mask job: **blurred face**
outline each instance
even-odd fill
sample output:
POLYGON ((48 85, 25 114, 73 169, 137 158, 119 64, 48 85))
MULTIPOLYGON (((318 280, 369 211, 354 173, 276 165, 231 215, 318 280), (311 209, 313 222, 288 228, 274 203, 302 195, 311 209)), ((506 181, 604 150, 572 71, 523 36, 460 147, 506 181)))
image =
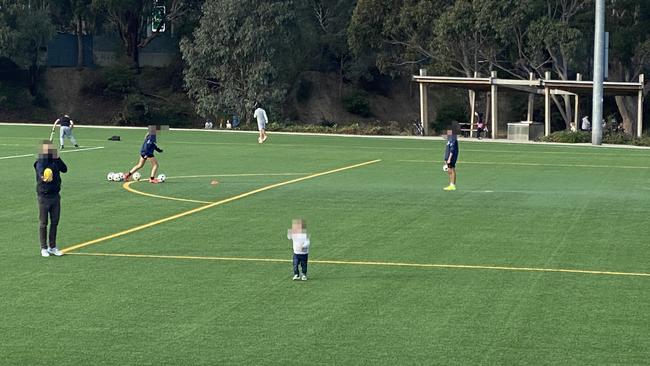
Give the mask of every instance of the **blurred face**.
POLYGON ((148 128, 148 134, 151 135, 156 135, 158 130, 159 130, 159 127, 155 125, 149 125, 148 128))
POLYGON ((447 132, 447 136, 450 137, 448 136, 453 136, 453 131, 452 129, 448 129, 447 132))
POLYGON ((42 143, 39 153, 40 157, 54 158, 58 158, 58 153, 56 148, 54 148, 54 145, 48 141, 42 143))
POLYGON ((300 219, 297 219, 292 221, 292 231, 295 233, 300 233, 304 232, 304 221, 300 219))

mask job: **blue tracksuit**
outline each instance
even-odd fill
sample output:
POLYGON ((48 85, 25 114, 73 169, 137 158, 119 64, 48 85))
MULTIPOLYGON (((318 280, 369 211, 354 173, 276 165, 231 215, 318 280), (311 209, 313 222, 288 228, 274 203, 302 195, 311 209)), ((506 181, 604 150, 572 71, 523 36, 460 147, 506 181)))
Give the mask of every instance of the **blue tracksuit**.
POLYGON ((156 135, 154 134, 148 134, 145 139, 140 152, 141 156, 146 159, 147 158, 154 157, 154 151, 161 152, 163 151, 157 147, 156 142, 156 135))

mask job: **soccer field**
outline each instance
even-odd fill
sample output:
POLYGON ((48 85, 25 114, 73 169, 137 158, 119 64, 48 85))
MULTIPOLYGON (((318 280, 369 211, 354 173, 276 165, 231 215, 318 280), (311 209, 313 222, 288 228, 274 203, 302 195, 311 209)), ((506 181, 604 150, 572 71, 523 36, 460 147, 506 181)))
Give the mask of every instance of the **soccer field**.
POLYGON ((49 136, 49 126, 0 126, 1 206, 0 365, 298 365, 565 364, 647 364, 650 359, 650 251, 648 243, 650 208, 650 150, 514 144, 460 141, 457 192, 442 191, 448 180, 442 169, 443 140, 429 140, 283 135, 271 134, 266 144, 258 145, 255 134, 166 131, 159 137, 161 172, 169 178, 165 184, 107 182, 108 171, 126 171, 136 163, 145 130, 75 128, 82 150, 67 149, 60 155, 70 168, 63 178, 59 247, 69 252, 61 258, 39 257, 38 222, 33 165, 37 142, 49 136), (291 281, 291 244, 285 236, 293 218, 305 218, 312 241, 308 281, 291 281), (121 135, 122 142, 106 141, 111 135, 121 135))

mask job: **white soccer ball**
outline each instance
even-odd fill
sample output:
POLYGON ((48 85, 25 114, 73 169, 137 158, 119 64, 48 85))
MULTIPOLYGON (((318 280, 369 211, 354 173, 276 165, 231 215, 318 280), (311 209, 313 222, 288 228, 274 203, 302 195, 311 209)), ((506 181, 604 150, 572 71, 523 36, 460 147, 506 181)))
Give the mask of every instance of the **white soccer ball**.
POLYGON ((107 175, 107 180, 109 181, 113 181, 114 179, 115 173, 113 172, 109 172, 107 175))
POLYGON ((136 172, 131 175, 133 176, 131 176, 134 181, 139 181, 141 178, 141 173, 137 172, 136 172))
POLYGON ((165 182, 166 180, 166 175, 164 174, 159 174, 157 178, 160 182, 165 182))
POLYGON ((123 173, 121 172, 114 174, 114 181, 119 182, 123 181, 124 179, 125 178, 123 173))
POLYGON ((442 170, 445 172, 447 172, 449 169, 447 164, 444 164, 442 170))

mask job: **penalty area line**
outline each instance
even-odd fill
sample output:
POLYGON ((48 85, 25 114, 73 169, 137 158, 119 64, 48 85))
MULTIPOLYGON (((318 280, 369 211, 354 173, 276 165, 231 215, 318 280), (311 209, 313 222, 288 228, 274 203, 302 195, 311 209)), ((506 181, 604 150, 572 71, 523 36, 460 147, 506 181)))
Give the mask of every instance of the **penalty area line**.
MULTIPOLYGON (((310 259, 309 263, 320 264, 343 265, 372 266, 403 267, 418 268, 453 269, 480 270, 514 271, 519 272, 534 272, 557 273, 583 274, 609 276, 650 277, 650 273, 634 272, 605 271, 597 270, 563 269, 550 268, 520 267, 478 265, 444 264, 411 263, 393 262, 357 261, 329 260, 314 260, 310 259)), ((144 259, 188 260, 219 261, 260 262, 291 263, 291 259, 263 258, 229 257, 205 256, 163 255, 135 254, 105 253, 69 253, 69 254, 82 256, 105 257, 139 258, 144 259)))
POLYGON ((364 166, 381 162, 381 159, 377 159, 326 171, 273 184, 222 200, 214 202, 161 219, 141 225, 116 233, 65 248, 60 251, 67 253, 85 247, 99 243, 135 232, 154 226, 199 212, 203 211, 207 209, 234 201, 269 190, 315 178, 364 166))

